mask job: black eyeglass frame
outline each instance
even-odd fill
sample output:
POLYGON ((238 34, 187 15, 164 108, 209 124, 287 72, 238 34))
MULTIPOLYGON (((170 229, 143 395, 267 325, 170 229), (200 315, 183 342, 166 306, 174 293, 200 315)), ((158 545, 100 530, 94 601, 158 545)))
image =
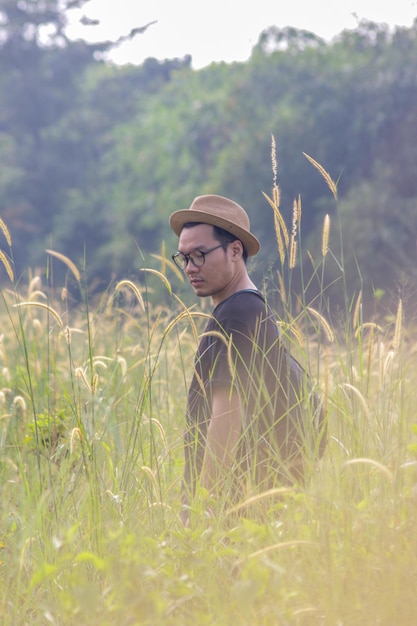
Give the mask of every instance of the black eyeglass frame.
POLYGON ((185 253, 178 251, 173 254, 171 258, 174 262, 180 269, 185 270, 190 260, 195 267, 202 267, 205 263, 205 257, 210 253, 220 248, 221 247, 225 248, 227 244, 222 243, 206 251, 199 250, 195 250, 189 253, 185 253), (196 262, 193 256, 197 253, 202 256, 201 261, 196 262))

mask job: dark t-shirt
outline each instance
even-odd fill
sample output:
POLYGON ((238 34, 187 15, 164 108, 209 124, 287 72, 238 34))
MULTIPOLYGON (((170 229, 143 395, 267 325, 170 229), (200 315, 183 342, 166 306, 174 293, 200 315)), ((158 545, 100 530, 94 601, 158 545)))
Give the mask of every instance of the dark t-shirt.
POLYGON ((272 458, 276 473, 281 471, 284 462, 287 470, 298 467, 300 460, 300 448, 305 442, 305 416, 301 406, 305 404, 302 379, 303 370, 287 351, 280 340, 277 320, 267 305, 261 293, 254 290, 244 290, 235 293, 216 307, 199 343, 194 363, 194 374, 189 388, 185 436, 185 485, 194 493, 196 481, 201 472, 208 424, 211 418, 213 389, 217 386, 233 388, 238 392, 243 413, 242 435, 237 457, 236 472, 251 471, 254 482, 261 482, 259 468, 266 463, 261 461, 267 456, 269 468, 272 458), (292 389, 297 378, 297 389, 292 389))

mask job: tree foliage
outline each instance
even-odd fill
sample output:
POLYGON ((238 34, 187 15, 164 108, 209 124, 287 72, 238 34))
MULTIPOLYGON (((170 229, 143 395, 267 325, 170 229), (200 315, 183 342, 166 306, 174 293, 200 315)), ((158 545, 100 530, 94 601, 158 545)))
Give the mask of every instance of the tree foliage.
MULTIPOLYGON (((134 272, 148 253, 159 253, 163 241, 173 247, 177 244, 166 222, 171 211, 188 206, 195 195, 208 192, 230 195, 248 208, 253 226, 264 245, 256 270, 261 277, 266 268, 278 266, 271 212, 261 192, 270 193, 272 181, 270 146, 272 134, 276 138, 282 213, 290 220, 293 201, 301 193, 303 208, 303 236, 313 254, 320 247, 321 225, 325 212, 342 224, 349 288, 393 289, 415 277, 415 208, 417 200, 416 145, 417 76, 414 69, 417 52, 417 26, 390 31, 386 26, 365 21, 328 44, 311 32, 273 27, 262 33, 247 63, 214 64, 200 71, 191 70, 191 57, 162 61, 149 59, 139 66, 114 67, 96 56, 113 45, 110 41, 97 44, 68 40, 65 33, 67 6, 83 7, 85 1, 33 0, 0 0, 0 212, 13 234, 16 269, 44 262, 44 249, 53 247, 77 261, 86 256, 91 273, 105 282, 134 272), (303 156, 303 152, 313 156, 339 184, 339 201, 336 205, 322 179, 303 156)), ((333 241, 335 254, 342 242, 333 241)))

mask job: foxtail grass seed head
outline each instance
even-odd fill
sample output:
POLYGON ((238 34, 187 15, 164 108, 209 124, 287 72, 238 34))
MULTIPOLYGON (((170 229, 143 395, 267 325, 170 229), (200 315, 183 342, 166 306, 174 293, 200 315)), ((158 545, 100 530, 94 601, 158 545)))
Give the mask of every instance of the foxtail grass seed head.
POLYGON ((305 343, 302 331, 293 319, 290 324, 286 322, 280 321, 278 322, 278 326, 286 336, 291 333, 297 342, 300 347, 305 348, 305 343))
POLYGON ((296 200, 293 201, 292 222, 292 236, 295 238, 297 234, 298 226, 298 204, 296 200))
POLYGON ((297 245, 297 239, 296 241, 298 226, 298 207, 297 202, 295 199, 293 203, 292 222, 292 227, 290 245, 289 264, 289 268, 292 269, 296 266, 297 245))
POLYGON ((9 246, 10 248, 12 244, 12 242, 11 237, 8 228, 2 219, 0 217, 0 230, 2 231, 5 238, 9 246))
POLYGON ((89 382, 83 369, 84 368, 78 367, 75 370, 75 376, 83 381, 88 390, 91 392, 91 386, 89 382))
POLYGON ((402 335, 403 313, 403 308, 402 299, 400 299, 398 305, 396 319, 394 335, 393 342, 393 349, 396 353, 400 349, 402 335))
POLYGON ((168 443, 165 431, 160 421, 155 418, 150 418, 149 421, 149 425, 150 423, 151 427, 155 426, 159 432, 163 441, 165 448, 168 449, 168 443))
POLYGON ((273 188, 273 200, 274 204, 277 208, 278 209, 279 208, 281 196, 279 187, 276 185, 274 185, 273 188))
POLYGON ((32 297, 33 293, 40 289, 41 285, 41 281, 40 277, 37 275, 30 280, 28 290, 28 299, 32 301, 32 297))
POLYGON ((54 257, 62 261, 68 268, 73 274, 77 281, 79 283, 81 279, 80 273, 77 267, 76 266, 69 258, 62 254, 58 252, 48 249, 46 251, 49 255, 54 257))
POLYGON ((68 291, 67 287, 63 287, 61 291, 61 300, 65 302, 68 296, 68 291))
POLYGON ((271 139, 271 159, 273 179, 272 193, 273 197, 273 201, 278 210, 280 203, 280 190, 277 182, 278 164, 276 153, 276 145, 275 138, 272 134, 271 139))
POLYGON ((38 335, 41 335, 44 331, 43 327, 39 319, 38 318, 34 318, 32 322, 33 329, 35 330, 38 335))
POLYGON ((280 224, 277 217, 277 215, 275 212, 274 217, 274 221, 276 238, 279 256, 280 258, 281 265, 283 265, 285 261, 285 249, 283 240, 280 227, 280 224))
MULTIPOLYGON (((338 386, 344 391, 350 392, 350 395, 355 397, 358 401, 363 410, 364 414, 369 421, 370 419, 370 413, 367 401, 359 389, 355 386, 349 383, 342 383, 338 386)), ((349 394, 345 394, 348 399, 349 399, 349 394)))
POLYGON ((157 270, 150 268, 141 268, 141 270, 140 271, 149 273, 154 275, 158 277, 162 281, 166 288, 169 294, 172 295, 172 287, 168 279, 162 273, 157 270))
POLYGON ((388 351, 385 357, 382 362, 381 374, 382 384, 384 384, 388 377, 391 371, 394 360, 394 352, 395 351, 392 350, 388 351))
POLYGON ((117 358, 117 362, 121 369, 123 377, 125 377, 127 373, 127 363, 125 358, 119 355, 117 358))
POLYGON ((95 395, 97 391, 98 387, 98 382, 99 378, 98 373, 95 373, 93 376, 91 387, 92 394, 95 395))
POLYGON ((14 273, 10 263, 3 251, 0 250, 0 260, 2 263, 11 282, 15 281, 14 280, 14 273))
POLYGON ((70 455, 72 455, 74 450, 75 441, 77 440, 81 442, 83 438, 80 428, 76 427, 71 431, 70 442, 70 455))
POLYGON ((26 417, 27 408, 25 400, 22 396, 15 396, 12 403, 12 407, 16 415, 23 418, 26 417))
POLYGON ((132 281, 126 279, 121 281, 116 285, 116 287, 114 292, 114 296, 120 289, 128 287, 134 294, 135 295, 137 300, 143 311, 145 311, 145 306, 143 298, 138 288, 132 281))
POLYGON ((311 307, 306 307, 306 311, 308 311, 311 315, 317 319, 325 332, 326 335, 329 342, 332 343, 334 340, 334 335, 332 330, 328 322, 327 321, 318 311, 311 307))
POLYGON ((299 195, 297 201, 297 214, 298 228, 300 228, 302 215, 302 206, 301 195, 299 195))
POLYGON ((287 248, 289 244, 289 237, 288 230, 286 226, 285 221, 278 207, 270 197, 262 191, 262 194, 272 208, 274 213, 275 225, 276 230, 281 230, 284 241, 287 248))
POLYGON ((58 313, 51 307, 43 303, 35 302, 31 302, 21 302, 12 306, 17 307, 38 307, 46 311, 52 315, 58 323, 62 331, 64 327, 62 320, 58 313))
POLYGON ((168 259, 164 256, 157 254, 152 253, 150 256, 156 259, 161 262, 161 272, 165 277, 167 272, 168 267, 176 276, 183 284, 185 282, 184 277, 184 273, 176 265, 171 259, 168 259))
POLYGON ((292 269, 294 268, 296 264, 297 248, 297 242, 294 236, 292 236, 291 239, 290 253, 289 260, 289 268, 292 269))
POLYGON ((282 275, 280 271, 278 269, 277 274, 279 289, 279 291, 282 303, 285 305, 287 301, 286 292, 286 291, 282 275))
POLYGON ((71 330, 69 326, 67 325, 65 328, 65 336, 67 345, 69 345, 71 344, 72 336, 71 330))
POLYGON ((2 376, 4 380, 8 383, 9 383, 11 378, 10 375, 10 371, 8 367, 3 367, 2 370, 2 376))
POLYGON ((362 318, 362 290, 361 290, 358 295, 355 306, 354 310, 352 324, 353 322, 353 328, 359 328, 357 327, 361 324, 362 318))
POLYGON ((309 161, 320 173, 323 177, 331 191, 335 199, 337 200, 337 186, 336 184, 326 170, 314 159, 307 154, 303 152, 303 154, 309 161))
POLYGON ((377 332, 383 332, 383 328, 375 322, 365 322, 367 323, 360 324, 356 330, 355 333, 355 338, 357 338, 361 332, 367 330, 367 328, 372 336, 377 332))
POLYGON ((272 166, 273 182, 273 187, 276 188, 277 186, 277 176, 278 166, 276 154, 276 143, 274 135, 271 135, 271 162, 272 166))
POLYGON ((330 218, 328 214, 326 214, 324 220, 323 224, 322 239, 322 256, 325 258, 328 252, 329 235, 330 229, 330 218))

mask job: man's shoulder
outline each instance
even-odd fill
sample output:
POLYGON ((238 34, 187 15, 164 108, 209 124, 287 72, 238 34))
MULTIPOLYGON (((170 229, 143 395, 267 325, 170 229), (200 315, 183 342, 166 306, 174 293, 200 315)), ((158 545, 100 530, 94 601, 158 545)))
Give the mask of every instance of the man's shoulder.
POLYGON ((234 293, 216 307, 214 314, 221 313, 225 311, 236 310, 240 311, 249 307, 258 310, 265 310, 265 301, 263 295, 258 291, 254 289, 244 289, 246 290, 241 290, 234 293))
POLYGON ((234 293, 217 306, 213 314, 214 319, 223 326, 228 327, 231 323, 236 322, 245 323, 252 326, 260 316, 264 316, 266 308, 265 301, 261 293, 254 290, 243 290, 234 293))

